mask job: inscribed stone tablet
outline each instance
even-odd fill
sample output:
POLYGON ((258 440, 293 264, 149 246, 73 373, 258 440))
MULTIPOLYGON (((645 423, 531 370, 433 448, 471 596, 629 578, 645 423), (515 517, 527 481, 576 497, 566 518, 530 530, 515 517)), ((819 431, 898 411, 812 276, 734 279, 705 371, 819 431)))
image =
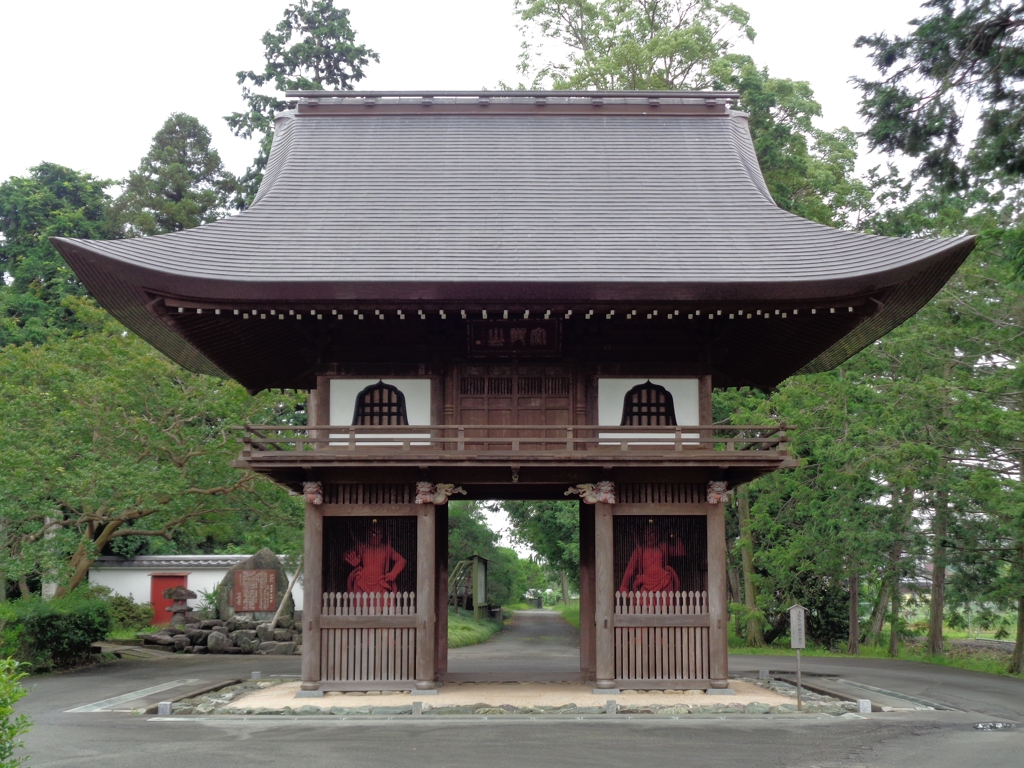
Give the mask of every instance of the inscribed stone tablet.
POLYGON ((272 570, 241 570, 234 573, 234 587, 232 593, 232 608, 237 612, 267 612, 276 610, 276 572, 272 570))

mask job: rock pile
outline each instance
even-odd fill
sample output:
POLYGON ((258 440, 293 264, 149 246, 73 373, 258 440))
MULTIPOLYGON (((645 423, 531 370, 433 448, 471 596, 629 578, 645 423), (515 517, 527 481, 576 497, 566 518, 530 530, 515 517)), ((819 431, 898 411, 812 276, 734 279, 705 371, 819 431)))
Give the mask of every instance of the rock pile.
POLYGON ((182 627, 169 626, 154 633, 145 633, 138 635, 145 643, 174 648, 176 652, 199 654, 214 653, 239 654, 288 655, 301 653, 301 626, 290 619, 281 621, 279 626, 271 630, 269 622, 259 623, 251 619, 238 616, 227 620, 213 619, 190 623, 182 627))

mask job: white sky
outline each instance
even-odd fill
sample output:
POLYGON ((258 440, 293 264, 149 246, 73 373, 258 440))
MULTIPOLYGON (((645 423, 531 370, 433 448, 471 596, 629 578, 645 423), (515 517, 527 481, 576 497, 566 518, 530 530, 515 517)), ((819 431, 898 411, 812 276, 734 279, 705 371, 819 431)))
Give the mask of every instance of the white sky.
MULTIPOLYGON (((151 138, 171 112, 180 111, 194 115, 209 128, 228 169, 242 173, 256 151, 253 143, 234 138, 221 118, 243 107, 234 72, 244 69, 259 70, 262 60, 261 36, 279 21, 288 0, 178 0, 158 3, 151 0, 52 0, 34 3, 0 2, 0 69, 3 73, 5 112, 0 128, 0 179, 22 174, 40 161, 53 161, 106 178, 124 178, 148 150, 151 138)), ((518 82, 515 70, 521 40, 509 0, 336 0, 337 5, 349 8, 358 40, 380 52, 381 64, 372 64, 360 87, 379 89, 493 89, 499 81, 518 82)), ((857 93, 847 80, 853 74, 871 74, 863 52, 851 47, 858 34, 902 31, 919 9, 919 0, 861 0, 856 4, 822 0, 736 0, 750 12, 758 37, 749 52, 775 76, 809 80, 824 108, 823 128, 845 125, 858 129, 857 93)))

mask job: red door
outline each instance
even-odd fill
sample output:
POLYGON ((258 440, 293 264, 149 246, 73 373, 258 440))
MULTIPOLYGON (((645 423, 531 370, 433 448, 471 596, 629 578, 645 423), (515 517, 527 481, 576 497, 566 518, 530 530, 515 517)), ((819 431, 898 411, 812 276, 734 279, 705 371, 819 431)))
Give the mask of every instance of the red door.
POLYGON ((151 604, 154 610, 153 625, 165 625, 170 622, 171 616, 167 609, 173 602, 163 597, 164 590, 178 586, 187 587, 187 574, 151 574, 151 604))

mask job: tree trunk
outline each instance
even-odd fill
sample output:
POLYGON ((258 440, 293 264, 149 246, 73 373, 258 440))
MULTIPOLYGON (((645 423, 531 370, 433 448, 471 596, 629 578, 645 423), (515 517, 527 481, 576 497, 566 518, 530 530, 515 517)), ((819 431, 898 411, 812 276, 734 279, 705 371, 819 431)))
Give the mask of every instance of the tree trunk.
POLYGON ((1017 611, 1018 611, 1017 622, 1017 631, 1016 640, 1008 671, 1014 674, 1019 674, 1024 673, 1024 595, 1018 598, 1017 611))
POLYGON ((898 567, 894 567, 893 586, 891 592, 891 625, 889 649, 889 656, 894 658, 898 657, 899 640, 898 633, 899 609, 900 600, 899 581, 899 571, 898 567))
MULTIPOLYGON (((753 545, 749 514, 749 491, 747 485, 741 485, 736 494, 740 532, 739 538, 742 565, 744 604, 749 615, 758 611, 752 559, 753 545)), ((751 616, 747 619, 745 637, 747 646, 754 647, 761 647, 765 644, 761 619, 756 616, 751 616)))
POLYGON ((849 583, 849 625, 847 653, 854 655, 859 654, 860 640, 859 599, 859 574, 854 573, 850 576, 849 583))
POLYGON ((20 592, 22 598, 29 598, 32 594, 26 579, 21 579, 18 583, 19 588, 20 592))
POLYGON ((568 605, 569 601, 569 591, 567 575, 567 571, 563 570, 560 573, 562 597, 563 604, 568 605))
MULTIPOLYGON (((738 570, 734 568, 727 568, 727 579, 730 602, 737 603, 741 602, 740 576, 738 570)), ((742 626, 741 617, 738 612, 733 612, 733 618, 734 632, 737 637, 742 637, 742 626)), ((730 544, 729 549, 736 543, 734 539, 730 544)))
POLYGON ((862 640, 868 644, 876 647, 879 643, 880 636, 888 610, 891 586, 888 578, 885 578, 879 589, 879 593, 877 601, 873 609, 869 622, 869 630, 867 636, 862 640))
POLYGON ((937 496, 933 533, 932 580, 930 598, 928 639, 927 643, 928 653, 932 655, 942 655, 944 651, 943 629, 944 625, 944 601, 946 578, 946 540, 948 532, 948 507, 947 494, 941 491, 937 496))

